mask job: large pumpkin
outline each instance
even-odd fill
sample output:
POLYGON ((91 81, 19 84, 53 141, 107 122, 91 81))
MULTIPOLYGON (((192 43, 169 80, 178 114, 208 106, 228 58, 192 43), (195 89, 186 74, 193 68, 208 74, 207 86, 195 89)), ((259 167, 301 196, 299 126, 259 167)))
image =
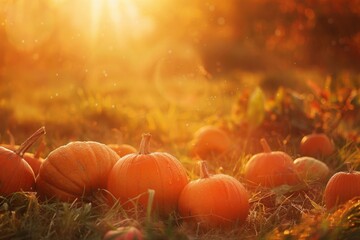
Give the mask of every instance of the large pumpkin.
POLYGON ((99 189, 104 189, 106 186, 108 175, 115 163, 120 158, 114 151, 104 144, 92 141, 83 142, 81 141, 75 141, 54 150, 49 154, 41 166, 39 173, 36 180, 36 187, 39 194, 44 198, 55 198, 64 201, 73 201, 77 199, 90 200, 97 193, 99 189))
POLYGON ((333 175, 329 180, 326 186, 324 193, 324 199, 327 209, 330 210, 334 209, 350 200, 355 197, 360 197, 360 171, 354 171, 350 169, 348 172, 339 172, 333 175))
POLYGON ((0 164, 1 168, 0 173, 0 195, 5 196, 18 191, 33 191, 35 184, 35 176, 33 171, 30 165, 23 159, 23 155, 34 142, 41 136, 45 133, 45 128, 43 127, 38 130, 23 143, 17 150, 13 151, 8 149, 4 147, 0 147, 0 164))
POLYGON ((194 180, 188 183, 181 193, 179 201, 179 212, 181 217, 185 220, 194 222, 205 228, 220 227, 229 227, 234 225, 234 223, 241 223, 245 221, 249 212, 249 197, 247 191, 238 180, 228 175, 220 174, 210 175, 207 170, 205 163, 205 161, 200 161, 200 179, 194 180))
POLYGON ((129 154, 121 158, 114 166, 109 175, 107 190, 122 204, 125 209, 134 209, 134 201, 141 207, 146 207, 148 202, 148 190, 151 189, 155 190, 153 206, 156 212, 162 216, 166 216, 171 212, 177 209, 178 199, 181 191, 188 182, 188 178, 185 169, 175 157, 165 152, 156 152, 150 153, 149 148, 151 134, 143 134, 139 150, 139 153, 129 154))
POLYGON ((301 182, 298 176, 292 159, 289 155, 284 152, 280 151, 271 151, 271 150, 265 139, 261 139, 261 143, 264 150, 264 152, 253 155, 247 163, 246 162, 244 173, 245 178, 249 181, 250 184, 256 185, 260 185, 266 187, 276 187, 282 185, 295 185, 301 182))

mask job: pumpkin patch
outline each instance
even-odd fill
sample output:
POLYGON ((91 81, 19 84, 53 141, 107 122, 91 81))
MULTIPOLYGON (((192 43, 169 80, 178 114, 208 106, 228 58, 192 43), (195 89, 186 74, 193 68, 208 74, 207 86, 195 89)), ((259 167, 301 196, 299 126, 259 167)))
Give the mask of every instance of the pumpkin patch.
POLYGON ((171 240, 360 240, 360 0, 278 1, 264 0, 192 1, 104 0, 0 0, 0 240, 108 240, 112 239, 171 240))

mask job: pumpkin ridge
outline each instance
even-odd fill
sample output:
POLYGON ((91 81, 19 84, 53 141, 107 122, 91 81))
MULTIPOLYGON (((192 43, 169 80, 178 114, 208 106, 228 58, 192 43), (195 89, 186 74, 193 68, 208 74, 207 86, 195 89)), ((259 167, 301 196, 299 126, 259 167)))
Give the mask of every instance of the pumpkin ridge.
MULTIPOLYGON (((81 188, 82 188, 84 187, 78 184, 78 183, 74 181, 70 178, 68 178, 66 174, 65 174, 61 171, 60 170, 57 166, 58 165, 51 162, 53 161, 48 161, 49 159, 46 160, 54 167, 54 168, 63 178, 67 179, 72 183, 78 187, 81 188)), ((69 160, 69 157, 65 154, 63 154, 68 152, 66 151, 62 151, 61 157, 64 159, 69 160)), ((62 147, 58 147, 60 148, 64 148, 66 146, 60 146, 62 147)), ((59 158, 54 158, 57 159, 59 158)), ((52 159, 51 157, 50 159, 52 159)))
POLYGON ((71 148, 66 152, 70 155, 71 152, 71 155, 77 156, 75 161, 78 167, 79 168, 76 168, 81 170, 81 171, 77 173, 83 173, 80 175, 81 179, 84 184, 79 186, 84 189, 84 187, 87 188, 91 185, 91 180, 89 176, 89 168, 86 166, 88 165, 87 161, 92 157, 96 157, 96 155, 92 156, 91 155, 93 148, 89 145, 95 143, 91 141, 87 141, 85 142, 74 142, 78 145, 81 144, 82 151, 83 150, 86 154, 84 159, 84 155, 81 155, 81 158, 78 158, 78 149, 74 148, 71 148), (88 158, 87 160, 86 158, 87 156, 88 158))
MULTIPOLYGON (((130 162, 124 161, 124 162, 126 165, 126 175, 125 179, 129 179, 128 175, 129 175, 131 171, 130 170, 134 163, 135 162, 139 161, 138 158, 139 158, 143 155, 138 154, 140 155, 136 155, 136 157, 131 159, 130 162)), ((123 184, 125 185, 124 189, 125 187, 125 192, 129 192, 129 185, 127 184, 123 184)), ((139 172, 139 176, 141 176, 141 174, 143 173, 139 172)), ((128 198, 128 199, 125 200, 128 201, 132 198, 128 198)), ((124 164, 122 164, 122 167, 124 167, 124 164)), ((137 190, 139 187, 140 186, 137 186, 137 190)), ((121 170, 120 168, 119 171, 121 170)))
MULTIPOLYGON (((99 162, 96 154, 93 148, 94 147, 98 148, 97 147, 99 146, 96 144, 94 144, 93 147, 89 145, 93 143, 91 142, 86 142, 86 146, 89 150, 90 155, 93 155, 88 159, 92 159, 96 160, 94 161, 96 165, 96 171, 95 178, 99 178, 101 176, 100 172, 101 168, 99 165, 99 162)), ((79 161, 83 168, 85 173, 88 173, 86 174, 85 174, 87 181, 86 183, 85 181, 85 187, 90 189, 85 189, 88 190, 91 192, 94 190, 96 190, 96 188, 97 187, 93 186, 93 179, 90 179, 89 173, 87 172, 88 168, 86 166, 82 161, 79 161)), ((101 150, 103 149, 97 149, 97 151, 100 151, 105 152, 101 150)))
MULTIPOLYGON (((17 156, 16 158, 17 155, 11 155, 9 154, 8 160, 12 161, 16 160, 17 156)), ((12 171, 8 171, 9 173, 14 172, 15 172, 17 168, 18 169, 20 165, 20 161, 18 161, 18 163, 14 167, 12 171)), ((11 188, 12 184, 6 184, 4 187, 5 192, 9 192, 9 188, 11 188)), ((9 174, 10 176, 9 175, 9 180, 8 182, 12 183, 14 178, 16 174, 9 174)), ((16 187, 18 187, 17 185, 16 187)))
MULTIPOLYGON (((0 183, 1 184, 0 187, 1 189, 1 185, 5 185, 4 188, 4 190, 2 191, 7 192, 9 191, 10 184, 4 184, 0 183), (4 191, 5 190, 7 191, 4 191)), ((15 161, 12 159, 16 158, 17 155, 9 154, 8 154, 9 155, 6 159, 10 160, 11 161, 15 161)), ((8 174, 11 175, 7 178, 11 180, 11 181, 8 182, 12 182, 12 180, 15 176, 15 174, 8 174)), ((16 169, 17 169, 19 165, 19 162, 16 167, 13 168, 16 169)), ((8 171, 8 173, 13 172, 14 170, 12 171, 8 171)), ((9 153, 11 153, 10 151, 9 153)))
MULTIPOLYGON (((106 148, 106 151, 104 148, 100 148, 99 146, 99 150, 106 152, 106 158, 105 156, 104 159, 108 159, 112 160, 113 159, 112 156, 114 153, 117 157, 117 160, 112 162, 108 161, 102 161, 99 167, 99 161, 97 161, 99 171, 100 169, 102 170, 98 172, 98 177, 100 178, 105 175, 107 176, 101 184, 100 188, 101 187, 106 189, 108 176, 110 172, 113 167, 117 162, 120 158, 121 157, 118 157, 117 153, 110 148, 106 148), (104 169, 108 169, 108 171, 104 171, 104 169), (107 164, 106 165, 106 166, 103 165, 107 164), (101 167, 102 166, 104 167, 101 167)), ((102 160, 103 158, 100 154, 96 154, 99 152, 98 151, 95 151, 95 155, 97 158, 102 160)))
MULTIPOLYGON (((70 191, 69 189, 59 188, 57 183, 52 181, 52 178, 46 177, 42 177, 44 176, 39 174, 36 179, 36 185, 38 186, 40 182, 45 182, 50 185, 53 185, 62 190, 65 191, 72 193, 75 191, 70 191)), ((74 187, 79 189, 83 189, 83 186, 81 186, 75 183, 69 179, 64 177, 65 180, 71 184, 73 184, 74 187)), ((55 171, 57 171, 57 173, 61 174, 55 167, 54 165, 49 162, 55 171)), ((64 186, 66 185, 61 185, 64 186)), ((49 168, 48 166, 47 168, 49 168)))
MULTIPOLYGON (((111 156, 111 149, 106 149, 106 150, 102 148, 98 148, 98 150, 97 151, 91 150, 94 152, 96 159, 100 159, 102 161, 97 160, 96 162, 97 166, 97 177, 101 179, 104 174, 104 169, 109 169, 109 173, 110 171, 116 162, 113 163, 111 167, 110 165, 109 167, 110 161, 103 161, 102 158, 107 159, 112 159, 111 156), (103 156, 101 158, 98 153, 99 151, 103 152, 103 156)), ((96 188, 100 188, 102 189, 106 188, 107 180, 107 178, 104 178, 105 180, 99 184, 98 185, 96 188)), ((98 189, 93 189, 96 190, 98 189)))
MULTIPOLYGON (((112 169, 110 173, 112 175, 110 176, 114 176, 118 175, 119 172, 125 172, 121 169, 126 167, 125 175, 124 178, 127 179, 128 179, 129 171, 130 166, 132 166, 133 162, 137 160, 137 158, 141 155, 136 154, 136 156, 130 159, 130 163, 126 161, 129 155, 127 155, 119 159, 116 165, 120 165, 120 167, 116 167, 116 169, 114 164, 115 174, 114 174, 112 169)), ((111 183, 112 186, 118 186, 118 188, 123 188, 125 190, 120 190, 121 193, 122 192, 128 192, 129 190, 128 184, 124 184, 123 182, 119 182, 116 177, 114 181, 114 177, 112 177, 112 179, 109 178, 108 181, 108 187, 111 183), (115 183, 113 182, 116 181, 115 183)), ((117 191, 116 189, 116 194, 114 195, 118 195, 119 193, 118 189, 117 191)), ((126 199, 126 201, 124 202, 126 202, 130 199, 126 199)))
MULTIPOLYGON (((20 166, 23 165, 29 165, 27 166, 31 169, 30 165, 21 157, 21 159, 18 159, 17 164, 14 168, 14 171, 11 172, 19 171, 17 170, 22 167, 20 166)), ((17 160, 15 159, 18 158, 18 155, 10 154, 12 155, 8 154, 11 155, 6 159, 8 159, 11 161, 17 160)), ((9 180, 11 180, 8 182, 14 182, 12 181, 14 178, 18 178, 19 176, 15 174, 10 174, 9 180)), ((6 184, 8 185, 4 188, 7 190, 9 190, 10 184, 6 184)), ((35 178, 35 176, 33 172, 32 173, 34 180, 35 178)), ((18 182, 18 185, 22 185, 22 183, 20 182, 18 182)), ((23 179, 23 176, 20 177, 23 179)), ((7 192, 6 190, 5 192, 7 192)), ((17 187, 18 189, 18 186, 17 187)))
POLYGON ((65 190, 48 182, 46 179, 42 179, 42 180, 41 184, 45 185, 49 189, 54 189, 60 192, 65 194, 63 195, 69 195, 75 199, 77 198, 76 193, 74 193, 70 191, 65 190))
MULTIPOLYGON (((152 159, 150 160, 154 161, 156 166, 158 170, 159 175, 159 179, 163 179, 162 174, 162 172, 159 164, 158 161, 167 161, 167 160, 164 155, 163 157, 161 154, 157 154, 157 152, 147 155, 150 157, 151 155, 152 159), (159 158, 161 159, 158 159, 159 158)), ((164 189, 164 181, 160 180, 161 188, 161 196, 165 196, 164 189)), ((156 204, 163 206, 165 206, 165 199, 161 199, 161 202, 159 202, 156 204)), ((156 195, 156 192, 155 193, 156 195)))
POLYGON ((71 191, 67 189, 62 188, 56 185, 55 185, 52 183, 46 178, 40 178, 43 184, 44 182, 45 184, 50 186, 51 187, 56 188, 54 189, 59 189, 61 191, 66 193, 70 193, 71 195, 75 196, 76 193, 73 191, 71 191))

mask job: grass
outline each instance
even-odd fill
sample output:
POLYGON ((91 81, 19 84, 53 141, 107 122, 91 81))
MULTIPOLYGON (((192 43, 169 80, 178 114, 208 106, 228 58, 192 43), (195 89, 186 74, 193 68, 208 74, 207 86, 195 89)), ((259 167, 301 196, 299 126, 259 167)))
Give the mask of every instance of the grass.
MULTIPOLYGON (((209 124, 219 125, 229 133, 234 143, 233 152, 209 162, 209 170, 214 173, 221 172, 235 177, 247 185, 242 176, 243 165, 253 154, 260 151, 259 137, 266 137, 273 149, 285 151, 293 157, 298 156, 298 144, 302 135, 314 127, 314 122, 323 120, 315 118, 307 119, 295 104, 294 95, 286 95, 281 100, 281 109, 273 102, 279 92, 264 89, 268 113, 265 118, 263 125, 255 127, 246 121, 247 98, 258 84, 267 86, 260 81, 267 76, 242 73, 234 73, 212 80, 201 79, 201 88, 196 82, 188 81, 184 84, 173 86, 164 80, 124 79, 116 79, 109 76, 105 79, 95 78, 77 81, 71 71, 60 72, 49 69, 46 73, 50 80, 38 78, 35 70, 25 70, 19 74, 9 71, 4 77, 8 81, 0 83, 1 90, 0 107, 1 118, 0 125, 1 143, 9 142, 6 130, 10 130, 15 137, 17 145, 36 129, 43 125, 47 128, 45 157, 50 151, 72 140, 93 140, 105 143, 127 143, 137 147, 143 132, 150 132, 153 136, 152 149, 158 151, 166 151, 177 157, 185 166, 191 179, 197 178, 198 172, 195 161, 188 156, 189 144, 195 131, 200 127, 209 124), (24 89, 24 84, 33 87, 24 89)), ((149 218, 149 214, 138 213, 130 216, 118 204, 110 207, 101 199, 91 203, 69 203, 49 201, 41 202, 34 193, 17 193, 0 199, 0 239, 101 239, 106 231, 122 226, 133 225, 143 229, 146 239, 300 239, 307 239, 318 234, 320 239, 346 239, 343 230, 350 227, 341 223, 348 221, 344 214, 351 210, 354 221, 357 221, 359 206, 357 202, 342 209, 342 214, 330 214, 324 208, 321 196, 326 183, 320 183, 313 185, 303 185, 292 188, 285 186, 272 190, 258 188, 251 191, 251 210, 247 221, 244 225, 225 230, 215 229, 205 231, 185 223, 174 213, 167 219, 149 218)), ((338 151, 328 158, 322 158, 334 172, 345 168, 344 163, 350 161, 356 166, 360 163, 359 152, 359 140, 349 140, 348 133, 359 134, 359 86, 357 78, 348 86, 357 90, 358 97, 353 99, 355 112, 342 121, 337 130, 332 132, 338 151)), ((300 85, 304 87, 302 82, 286 85, 295 90, 300 85)), ((314 97, 309 89, 303 93, 305 97, 314 97)), ((328 104, 333 107, 337 102, 333 100, 328 104)), ((351 230, 357 232, 357 226, 351 230)))

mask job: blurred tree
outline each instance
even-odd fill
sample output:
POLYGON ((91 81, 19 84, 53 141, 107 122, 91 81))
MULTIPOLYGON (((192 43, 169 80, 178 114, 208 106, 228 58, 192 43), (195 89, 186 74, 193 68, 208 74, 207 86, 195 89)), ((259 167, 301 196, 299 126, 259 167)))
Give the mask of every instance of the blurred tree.
MULTIPOLYGON (((238 1, 234 0, 221 2, 213 0, 208 2, 214 11, 207 11, 206 19, 210 26, 202 34, 202 42, 200 48, 205 60, 208 70, 214 73, 221 71, 226 71, 233 68, 240 68, 250 70, 281 70, 292 67, 317 68, 332 73, 345 70, 357 71, 360 64, 360 0, 319 0, 315 1, 291 0, 284 1, 280 0, 244 0, 238 1)), ((200 2, 200 6, 205 4, 200 2)))

